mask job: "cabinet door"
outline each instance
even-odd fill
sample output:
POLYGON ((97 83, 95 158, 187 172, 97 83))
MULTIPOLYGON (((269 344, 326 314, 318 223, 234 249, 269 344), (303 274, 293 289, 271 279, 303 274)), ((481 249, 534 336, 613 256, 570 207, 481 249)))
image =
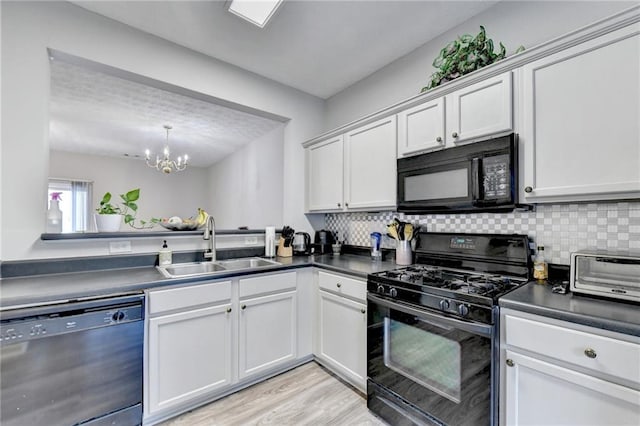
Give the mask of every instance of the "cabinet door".
POLYGON ((232 328, 231 305, 227 304, 149 319, 148 356, 149 365, 148 376, 149 413, 180 404, 230 384, 232 379, 232 328))
POLYGON ((507 350, 505 362, 513 365, 504 367, 506 377, 503 391, 504 411, 501 415, 502 424, 511 426, 526 425, 573 425, 577 426, 598 425, 637 425, 640 418, 640 391, 622 386, 514 352, 507 350))
POLYGON ((345 207, 349 209, 380 208, 396 208, 396 147, 397 143, 396 122, 396 116, 391 116, 354 130, 345 134, 345 207))
POLYGON ((445 98, 443 97, 422 104, 401 112, 397 114, 398 126, 398 137, 397 150, 398 158, 421 151, 443 148, 445 143, 445 98))
POLYGON ((307 148, 306 154, 307 170, 307 209, 310 211, 321 211, 340 210, 343 206, 343 137, 341 135, 307 148))
POLYGON ((640 24, 634 24, 523 66, 523 105, 524 113, 522 138, 525 150, 525 198, 531 202, 612 199, 640 196, 640 54, 640 24), (603 64, 613 73, 603 75, 603 64))
POLYGON ((510 71, 482 81, 447 95, 447 114, 446 121, 448 145, 485 137, 493 134, 502 133, 513 129, 512 75, 510 71))
POLYGON ((296 291, 283 293, 240 301, 239 340, 239 375, 240 379, 262 372, 295 359, 297 343, 296 334, 297 324, 296 291))
POLYGON ((335 369, 338 374, 346 378, 362 391, 366 391, 366 330, 367 324, 366 305, 319 290, 318 350, 317 356, 335 369))

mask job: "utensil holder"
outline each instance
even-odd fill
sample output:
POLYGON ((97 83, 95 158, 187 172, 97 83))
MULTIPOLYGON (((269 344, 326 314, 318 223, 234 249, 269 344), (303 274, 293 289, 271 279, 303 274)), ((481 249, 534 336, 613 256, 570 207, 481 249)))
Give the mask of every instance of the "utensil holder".
POLYGON ((398 240, 396 250, 396 264, 401 265, 408 265, 412 264, 412 255, 411 240, 398 240))

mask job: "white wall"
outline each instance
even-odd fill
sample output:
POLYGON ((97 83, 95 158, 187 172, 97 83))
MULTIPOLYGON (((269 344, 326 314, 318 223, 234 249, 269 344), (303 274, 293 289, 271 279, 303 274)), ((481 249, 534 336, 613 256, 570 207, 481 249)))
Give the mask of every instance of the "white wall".
MULTIPOLYGON (((39 238, 44 229, 43 215, 46 208, 46 185, 49 169, 48 120, 49 80, 48 47, 160 81, 264 111, 290 118, 284 132, 284 201, 282 221, 296 228, 311 230, 311 226, 304 214, 304 151, 299 143, 321 133, 324 101, 217 60, 200 54, 102 17, 65 2, 1 2, 2 67, 1 71, 2 87, 1 192, 1 254, 3 260, 56 257, 61 255, 98 255, 108 253, 106 242, 79 242, 63 246, 41 242, 39 238)), ((142 243, 135 244, 138 251, 156 251, 157 241, 142 243)))
POLYGON ((330 130, 418 94, 423 86, 427 85, 429 77, 435 70, 432 64, 442 47, 459 35, 466 33, 474 35, 479 31, 479 26, 483 25, 487 31, 487 36, 493 39, 496 47, 500 41, 507 47, 508 54, 513 53, 518 46, 532 47, 562 35, 637 4, 637 2, 607 1, 524 1, 503 1, 491 8, 429 42, 396 61, 386 66, 327 100, 325 131, 330 130))
POLYGON ((215 164, 209 168, 208 179, 208 186, 211 198, 207 211, 214 216, 218 229, 233 229, 243 225, 252 229, 260 229, 266 226, 283 224, 283 149, 284 125, 282 125, 215 164))
MULTIPOLYGON (((185 170, 167 175, 149 167, 141 160, 100 156, 58 151, 50 151, 50 176, 57 178, 80 179, 93 181, 93 207, 97 206, 103 195, 107 192, 112 193, 112 200, 120 201, 119 195, 136 188, 140 188, 140 195, 137 218, 147 220, 151 218, 167 218, 172 216, 189 217, 195 215, 198 207, 205 208, 210 203, 206 184, 208 168, 189 167, 185 170)), ((122 230, 133 231, 134 229, 123 225, 122 230)), ((158 224, 156 230, 163 230, 158 224)))

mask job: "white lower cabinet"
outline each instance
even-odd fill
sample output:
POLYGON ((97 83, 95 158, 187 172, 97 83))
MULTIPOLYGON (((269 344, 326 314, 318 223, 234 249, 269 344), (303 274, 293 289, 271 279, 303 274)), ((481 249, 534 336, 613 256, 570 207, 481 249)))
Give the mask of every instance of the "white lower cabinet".
POLYGON ((179 404, 201 395, 231 384, 232 376, 232 314, 231 303, 153 318, 149 322, 149 412, 179 404))
POLYGON ((331 274, 320 272, 320 284, 318 292, 318 312, 316 328, 316 335, 315 356, 324 365, 335 373, 351 383, 362 392, 366 392, 367 363, 366 348, 367 316, 366 300, 346 297, 339 292, 348 285, 359 284, 362 290, 362 294, 366 296, 366 282, 331 274), (335 285, 323 285, 332 278, 336 281, 335 285), (323 289, 324 287, 337 289, 335 294, 323 289))
POLYGON ((294 360, 296 356, 296 291, 288 291, 288 292, 248 299, 240 302, 239 339, 239 378, 243 379, 272 368, 282 363, 294 360))
MULTIPOLYGON (((298 272, 276 272, 276 273, 236 277, 230 280, 208 282, 147 291, 147 315, 145 344, 144 391, 144 425, 155 424, 194 407, 288 369, 311 357, 311 338, 303 337, 299 346, 298 332, 311 333, 310 312, 298 312, 298 272)), ((310 281, 310 271, 299 275, 310 281)), ((301 293, 310 299, 312 295, 309 290, 301 293)), ((302 306, 309 308, 311 301, 304 300, 302 306)), ((311 281, 304 284, 311 287, 311 281)))
POLYGON ((506 368, 506 396, 504 409, 506 416, 505 425, 573 425, 577 426, 596 425, 640 425, 640 391, 623 386, 528 356, 512 351, 506 350, 506 358, 512 367, 506 368))
POLYGON ((616 333, 515 311, 503 309, 501 315, 501 362, 500 425, 575 425, 640 425, 640 338, 616 333))
POLYGON ((227 280, 174 288, 154 290, 147 293, 147 310, 148 314, 145 373, 145 414, 149 415, 183 405, 194 399, 231 384, 233 379, 232 360, 235 354, 232 337, 233 324, 232 293, 232 282, 227 280))

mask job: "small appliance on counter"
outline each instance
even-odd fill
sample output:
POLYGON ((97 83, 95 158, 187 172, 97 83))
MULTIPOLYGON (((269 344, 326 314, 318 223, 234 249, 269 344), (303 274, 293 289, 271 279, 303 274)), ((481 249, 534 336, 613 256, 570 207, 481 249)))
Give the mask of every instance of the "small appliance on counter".
POLYGON ((640 302, 640 252, 604 251, 595 250, 591 251, 579 251, 571 254, 570 287, 572 292, 640 302))
POLYGON ((282 230, 278 245, 277 252, 277 256, 282 257, 291 257, 293 254, 293 243, 295 230, 286 225, 282 230))
POLYGON ((309 234, 305 232, 298 232, 294 234, 293 243, 293 255, 309 255, 311 252, 311 239, 309 234))
POLYGON ((315 232, 314 241, 314 246, 313 244, 315 254, 325 254, 332 253, 332 246, 335 241, 334 237, 331 231, 324 230, 320 230, 315 232))

